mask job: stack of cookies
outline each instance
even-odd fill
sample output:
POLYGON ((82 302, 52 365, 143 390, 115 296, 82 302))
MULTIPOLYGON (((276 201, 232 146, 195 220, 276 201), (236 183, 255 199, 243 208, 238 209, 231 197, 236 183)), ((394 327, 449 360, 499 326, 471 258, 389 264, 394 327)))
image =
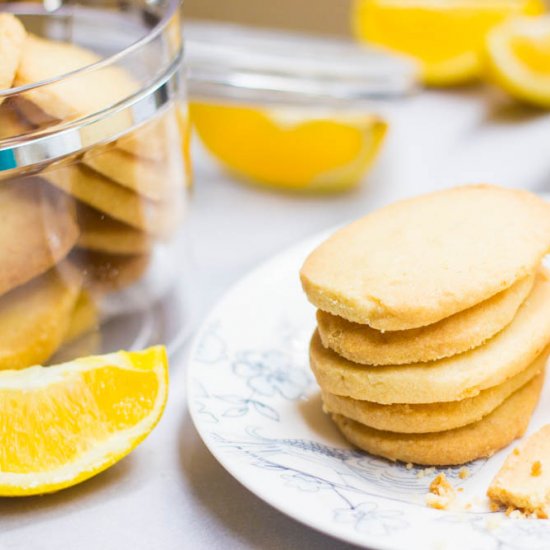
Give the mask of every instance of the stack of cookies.
POLYGON ((484 185, 451 189, 390 205, 338 231, 309 255, 301 270, 302 285, 310 301, 317 307, 317 329, 311 341, 310 364, 322 391, 324 407, 347 439, 367 452, 394 460, 427 465, 454 465, 489 456, 524 433, 540 395, 550 340, 550 276, 540 262, 550 249, 550 205, 530 193, 484 185))
MULTIPOLYGON (((182 190, 185 186, 185 174, 182 168, 182 137, 179 126, 182 121, 177 107, 172 105, 165 112, 116 140, 112 140, 133 124, 128 112, 124 110, 111 113, 80 129, 82 152, 48 167, 41 175, 50 183, 92 208, 127 227, 161 238, 170 236, 178 225, 182 207, 182 190)), ((94 115, 133 96, 139 89, 139 84, 123 67, 109 66, 104 69, 88 72, 47 87, 29 90, 26 94, 10 99, 10 110, 17 112, 22 128, 41 129, 54 127, 60 123, 94 115)), ((18 62, 13 82, 13 86, 25 86, 51 79, 79 68, 98 62, 101 58, 93 52, 73 44, 45 39, 28 33, 19 46, 18 62)))
POLYGON ((153 241, 170 239, 179 226, 184 208, 184 189, 188 182, 187 174, 184 168, 187 143, 185 116, 178 104, 173 103, 140 126, 132 127, 133 119, 129 111, 117 109, 100 117, 96 115, 134 96, 140 89, 140 83, 124 68, 113 64, 35 89, 31 87, 34 83, 46 81, 96 63, 101 59, 96 53, 71 43, 45 39, 27 32, 20 21, 11 14, 0 14, 0 37, 12 37, 4 46, 6 58, 10 63, 0 68, 0 89, 27 85, 29 90, 0 103, 0 139, 17 137, 44 130, 59 130, 63 124, 91 117, 90 121, 79 126, 80 151, 46 166, 40 173, 44 185, 48 183, 74 198, 78 211, 78 223, 81 234, 77 244, 78 248, 93 252, 78 255, 81 264, 89 265, 92 272, 100 265, 104 271, 135 273, 134 279, 138 278, 147 262, 153 241))

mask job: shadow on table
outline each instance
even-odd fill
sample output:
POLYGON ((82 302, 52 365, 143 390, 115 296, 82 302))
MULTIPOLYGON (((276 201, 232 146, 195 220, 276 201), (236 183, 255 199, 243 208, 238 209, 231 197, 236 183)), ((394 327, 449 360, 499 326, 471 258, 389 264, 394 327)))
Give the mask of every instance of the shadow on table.
POLYGON ((30 524, 48 520, 52 516, 58 516, 66 514, 85 508, 91 508, 108 498, 116 498, 116 494, 130 490, 133 466, 132 457, 128 457, 106 471, 74 487, 65 489, 59 492, 46 495, 12 498, 0 498, 0 530, 4 532, 30 524))
POLYGON ((188 481, 189 488, 197 499, 211 515, 233 533, 234 538, 244 542, 244 547, 272 550, 284 548, 294 548, 324 550, 349 550, 356 547, 348 544, 339 542, 328 536, 319 533, 287 517, 262 501, 246 489, 225 471, 200 440, 189 415, 186 410, 180 431, 179 449, 182 470, 188 481))
POLYGON ((501 101, 495 100, 490 103, 487 115, 487 122, 494 124, 511 125, 531 122, 548 113, 547 111, 532 106, 510 101, 501 101))

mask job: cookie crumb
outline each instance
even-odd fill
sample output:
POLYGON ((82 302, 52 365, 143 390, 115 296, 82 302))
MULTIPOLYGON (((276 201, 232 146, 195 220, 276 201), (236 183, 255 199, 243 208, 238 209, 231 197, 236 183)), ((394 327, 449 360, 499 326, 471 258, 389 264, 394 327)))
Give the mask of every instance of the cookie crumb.
POLYGON ((540 476, 542 473, 542 465, 540 460, 534 461, 531 467, 531 476, 536 477, 540 476))
POLYGON ((405 467, 406 467, 407 470, 411 470, 413 468, 413 464, 409 462, 410 463, 407 463, 405 467))
POLYGON ((515 456, 519 456, 520 452, 519 447, 518 449, 517 447, 513 449, 513 453, 515 456))
POLYGON ((434 478, 429 487, 429 492, 426 496, 426 504, 430 507, 441 510, 447 510, 449 506, 454 500, 456 496, 456 493, 453 487, 447 479, 444 473, 440 473, 434 478))
POLYGON ((469 468, 465 467, 463 467, 459 470, 458 474, 459 478, 464 480, 470 477, 470 472, 469 468))

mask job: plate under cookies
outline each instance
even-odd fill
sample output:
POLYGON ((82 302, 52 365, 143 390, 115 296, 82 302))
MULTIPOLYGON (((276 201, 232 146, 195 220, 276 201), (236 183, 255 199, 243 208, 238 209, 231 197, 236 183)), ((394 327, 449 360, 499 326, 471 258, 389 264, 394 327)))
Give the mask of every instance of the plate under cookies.
MULTIPOLYGON (((198 332, 190 353, 186 384, 191 415, 199 434, 215 457, 231 475, 258 497, 295 520, 334 537, 371 550, 424 550, 443 546, 447 550, 462 550, 466 547, 476 548, 519 547, 529 540, 531 550, 546 550, 542 542, 550 539, 550 525, 543 521, 532 522, 514 521, 489 510, 485 503, 485 491, 511 448, 504 449, 491 457, 468 464, 469 476, 465 479, 459 476, 462 467, 426 468, 396 463, 359 451, 344 439, 328 415, 322 412, 319 390, 311 374, 307 359, 308 344, 315 325, 315 309, 305 301, 296 273, 309 252, 328 235, 324 233, 299 244, 266 262, 234 286, 214 308, 198 332), (461 501, 471 505, 466 511, 448 512, 426 508, 425 497, 432 479, 443 472, 457 490, 461 501)), ((534 431, 547 422, 550 403, 550 384, 546 385, 528 431, 534 431)))

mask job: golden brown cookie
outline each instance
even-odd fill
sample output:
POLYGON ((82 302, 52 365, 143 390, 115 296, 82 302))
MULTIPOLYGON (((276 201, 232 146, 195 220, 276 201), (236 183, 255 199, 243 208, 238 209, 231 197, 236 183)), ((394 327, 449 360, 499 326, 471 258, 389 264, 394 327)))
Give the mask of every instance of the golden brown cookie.
POLYGON ((317 315, 318 330, 324 346, 330 348, 340 355, 356 363, 376 365, 392 365, 431 361, 455 355, 476 348, 499 332, 512 321, 518 309, 532 289, 536 277, 532 275, 520 280, 510 287, 478 305, 428 326, 402 331, 381 332, 368 326, 350 322, 340 317, 318 310, 317 315))
POLYGON ((80 202, 77 207, 77 219, 81 233, 77 244, 81 248, 117 255, 136 255, 148 253, 151 249, 152 239, 148 234, 116 220, 80 202))
MULTIPOLYGON (((21 22, 14 16, 8 13, 0 13, 0 91, 11 88, 14 80, 17 68, 19 66, 23 52, 23 47, 25 40, 26 32, 21 22)), ((4 101, 0 96, 0 104, 4 101)))
POLYGON ((78 229, 74 214, 73 201, 65 195, 52 188, 45 182, 37 178, 21 178, 0 184, 0 218, 2 222, 2 229, 0 233, 0 296, 12 289, 25 283, 48 270, 67 255, 78 239, 78 229))
POLYGON ((501 384, 484 390, 477 396, 458 401, 424 404, 402 404, 386 405, 339 396, 326 392, 322 393, 324 411, 341 415, 375 429, 392 432, 407 433, 425 433, 438 432, 458 428, 478 421, 497 408, 512 394, 528 382, 535 376, 544 370, 548 357, 547 350, 527 368, 501 384))
POLYGON ((80 290, 81 278, 66 264, 60 264, 59 270, 55 268, 22 286, 0 297, 0 369, 18 369, 42 363, 48 359, 62 343, 80 290))
POLYGON ((525 191, 507 189, 486 185, 475 185, 446 190, 399 202, 379 210, 338 231, 310 254, 301 270, 302 285, 310 301, 319 309, 380 330, 405 330, 435 323, 490 298, 535 271, 542 258, 550 249, 550 204, 525 191))
MULTIPOLYGON (((116 67, 109 67, 86 72, 29 92, 24 96, 47 114, 59 120, 73 119, 88 114, 96 113, 126 98, 137 91, 138 85, 125 71, 116 67)), ((14 81, 17 86, 30 84, 56 77, 96 63, 102 58, 91 51, 73 44, 44 39, 29 33, 23 45, 23 51, 14 81)))
POLYGON ((528 514, 534 514, 540 518, 548 518, 550 514, 550 423, 531 436, 511 453, 489 487, 487 494, 491 499, 499 504, 512 507, 528 514))
MULTIPOLYGON (((139 88, 138 84, 123 68, 110 65, 100 69, 93 69, 42 87, 24 93, 24 113, 32 123, 42 127, 61 121, 75 120, 104 110, 132 96, 139 88)), ((14 83, 18 85, 25 85, 59 76, 93 64, 99 61, 100 57, 87 49, 65 42, 59 42, 28 35, 23 47, 23 52, 14 83)), ((118 110, 82 127, 79 132, 83 147, 109 139, 119 134, 132 125, 132 115, 126 110, 118 110)))
POLYGON ((120 185, 142 196, 152 200, 161 201, 171 200, 175 193, 184 188, 183 173, 182 167, 178 165, 179 159, 178 155, 169 155, 164 162, 157 162, 135 156, 112 146, 93 148, 84 155, 83 163, 90 168, 120 185))
POLYGON ((462 354, 432 362, 385 366, 366 366, 351 362, 323 347, 317 332, 313 336, 310 349, 310 364, 319 384, 323 390, 335 394, 383 404, 406 403, 433 403, 460 400, 478 395, 480 391, 497 385, 527 368, 550 343, 550 282, 547 271, 543 270, 538 275, 533 291, 521 307, 510 325, 482 346, 462 354))
POLYGON ((435 466, 458 465, 480 458, 490 456, 522 435, 526 430, 533 412, 537 404, 543 384, 544 378, 543 374, 538 374, 535 378, 513 394, 498 408, 478 422, 457 429, 427 434, 405 434, 375 430, 340 415, 333 415, 333 419, 344 436, 354 445, 372 454, 394 460, 417 464, 435 466))
POLYGON ((177 228, 182 218, 184 205, 184 197, 182 192, 175 193, 171 200, 162 202, 152 201, 126 188, 119 185, 88 168, 79 164, 68 165, 60 164, 43 171, 41 175, 55 186, 90 206, 104 213, 117 220, 157 237, 166 238, 172 235, 177 228))

